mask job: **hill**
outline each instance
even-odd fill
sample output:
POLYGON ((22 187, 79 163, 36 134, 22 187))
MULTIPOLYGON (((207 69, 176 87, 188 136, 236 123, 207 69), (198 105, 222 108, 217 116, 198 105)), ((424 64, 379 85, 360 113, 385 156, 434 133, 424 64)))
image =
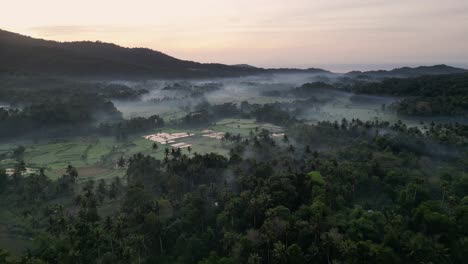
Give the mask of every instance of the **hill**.
POLYGON ((126 77, 149 77, 153 78, 216 77, 239 76, 266 73, 299 72, 328 73, 321 69, 309 69, 305 70, 295 69, 265 69, 244 65, 227 65, 215 63, 200 63, 178 59, 157 51, 145 48, 127 48, 109 43, 85 41, 73 42, 60 42, 37 39, 6 31, 0 29, 0 71, 17 71, 46 74, 76 76, 116 77, 121 78, 126 77))
POLYGON ((382 82, 360 83, 353 86, 353 91, 359 93, 396 96, 401 97, 401 100, 395 104, 398 114, 406 116, 448 116, 455 116, 468 117, 468 73, 461 73, 459 74, 429 75, 411 78, 385 78, 382 82))
POLYGON ((460 68, 453 67, 442 64, 441 65, 427 66, 421 66, 412 68, 408 67, 397 68, 389 71, 384 70, 366 71, 352 71, 346 74, 346 76, 353 77, 367 77, 374 78, 403 77, 415 77, 427 75, 439 75, 448 74, 467 73, 468 70, 460 68))

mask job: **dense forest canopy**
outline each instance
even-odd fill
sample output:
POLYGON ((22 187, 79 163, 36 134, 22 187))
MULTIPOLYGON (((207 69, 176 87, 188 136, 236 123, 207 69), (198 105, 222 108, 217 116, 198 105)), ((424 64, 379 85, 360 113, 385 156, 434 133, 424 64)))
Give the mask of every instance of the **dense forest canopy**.
POLYGON ((461 74, 431 75, 413 78, 389 78, 385 79, 381 82, 357 85, 353 88, 354 91, 363 93, 384 94, 399 96, 420 96, 425 97, 448 96, 465 96, 468 89, 468 74, 465 73, 461 74))
POLYGON ((397 111, 404 115, 458 115, 467 116, 468 112, 468 74, 464 73, 462 74, 456 74, 429 76, 425 76, 405 79, 403 78, 389 78, 377 83, 366 83, 353 86, 352 90, 359 93, 380 94, 384 94, 405 97, 397 107, 397 111))
POLYGON ((466 256, 466 237, 468 210, 467 139, 468 128, 464 126, 432 125, 425 131, 398 123, 345 120, 339 123, 323 122, 313 126, 280 116, 289 114, 279 105, 254 106, 244 103, 242 109, 226 105, 221 107, 231 109, 231 116, 252 113, 258 121, 270 116, 269 122, 287 126, 287 132, 282 138, 273 138, 269 130, 254 130, 248 136, 228 135, 224 137, 230 149, 228 157, 216 154, 181 153, 179 149, 167 150, 163 160, 139 154, 118 161, 118 165, 126 168, 126 179, 116 178, 109 182, 93 181, 78 184, 79 172, 70 165, 60 179, 51 182, 42 171, 26 178, 20 174, 21 165, 10 178, 1 171, 2 199, 35 219, 44 219, 34 224, 39 236, 35 247, 22 261, 43 261, 47 263, 133 262, 186 263, 305 263, 316 262, 379 263, 413 262, 461 263, 466 256), (102 208, 107 201, 115 201, 119 206, 116 212, 102 216, 102 208), (72 205, 67 209, 56 202, 62 195, 68 195, 72 205))

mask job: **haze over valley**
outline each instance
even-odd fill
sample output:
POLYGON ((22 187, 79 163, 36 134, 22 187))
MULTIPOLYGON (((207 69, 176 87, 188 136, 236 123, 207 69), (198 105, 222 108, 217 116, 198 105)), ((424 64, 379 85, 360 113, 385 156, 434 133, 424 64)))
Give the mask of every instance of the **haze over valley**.
MULTIPOLYGON (((248 2, 215 1, 185 2, 182 9, 171 3, 138 1, 134 3, 94 3, 84 19, 56 1, 48 0, 40 5, 31 3, 26 11, 14 3, 5 5, 0 24, 0 78, 0 263, 194 263, 198 264, 349 263, 463 263, 468 257, 468 42, 465 36, 468 6, 462 1, 450 0, 443 6, 437 1, 338 1, 248 2), (15 18, 21 10, 28 17, 23 20, 15 18), (35 7, 42 17, 28 10, 35 7)), ((71 4, 78 15, 87 4, 71 4)))

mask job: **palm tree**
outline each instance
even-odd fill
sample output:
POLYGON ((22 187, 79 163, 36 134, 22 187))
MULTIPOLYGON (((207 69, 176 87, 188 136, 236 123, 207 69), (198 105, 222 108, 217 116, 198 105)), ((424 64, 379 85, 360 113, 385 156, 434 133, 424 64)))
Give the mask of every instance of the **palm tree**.
POLYGON ((180 158, 181 156, 181 148, 177 148, 175 152, 176 156, 180 158))
POLYGON ((192 150, 191 146, 187 146, 189 147, 187 149, 189 153, 190 155, 192 150))
POLYGON ((158 147, 157 143, 153 143, 152 148, 153 150, 157 150, 158 148, 158 147))
POLYGON ((72 182, 75 182, 76 178, 78 178, 78 172, 72 165, 68 165, 66 169, 66 172, 71 179, 72 182))

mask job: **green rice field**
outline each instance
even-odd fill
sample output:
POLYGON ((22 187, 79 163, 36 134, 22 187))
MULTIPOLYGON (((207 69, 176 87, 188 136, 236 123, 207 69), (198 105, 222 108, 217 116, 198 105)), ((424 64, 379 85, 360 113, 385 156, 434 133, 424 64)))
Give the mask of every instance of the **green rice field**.
MULTIPOLYGON (((24 156, 26 166, 32 168, 44 168, 46 175, 53 179, 60 177, 68 165, 72 165, 78 169, 81 182, 91 178, 102 179, 125 176, 125 169, 117 168, 116 163, 121 156, 128 157, 134 154, 139 153, 152 156, 159 159, 163 159, 166 145, 160 144, 157 150, 152 149, 153 141, 143 138, 143 134, 129 137, 126 141, 118 141, 112 137, 83 137, 60 139, 37 143, 25 143, 26 150, 24 156)), ((281 127, 268 124, 258 124, 254 119, 222 119, 212 125, 198 129, 163 128, 146 134, 162 132, 171 133, 189 132, 196 135, 189 137, 177 139, 175 143, 186 143, 192 145, 192 152, 203 153, 215 152, 222 155, 227 155, 229 151, 229 143, 220 140, 202 136, 202 130, 207 129, 219 132, 226 132, 246 136, 256 128, 264 128, 273 132, 282 131, 281 127)), ((12 168, 16 162, 12 159, 2 159, 0 163, 1 168, 12 168)), ((0 144, 0 154, 9 152, 18 145, 12 144, 0 144)), ((187 149, 182 149, 182 153, 189 154, 187 149)))

